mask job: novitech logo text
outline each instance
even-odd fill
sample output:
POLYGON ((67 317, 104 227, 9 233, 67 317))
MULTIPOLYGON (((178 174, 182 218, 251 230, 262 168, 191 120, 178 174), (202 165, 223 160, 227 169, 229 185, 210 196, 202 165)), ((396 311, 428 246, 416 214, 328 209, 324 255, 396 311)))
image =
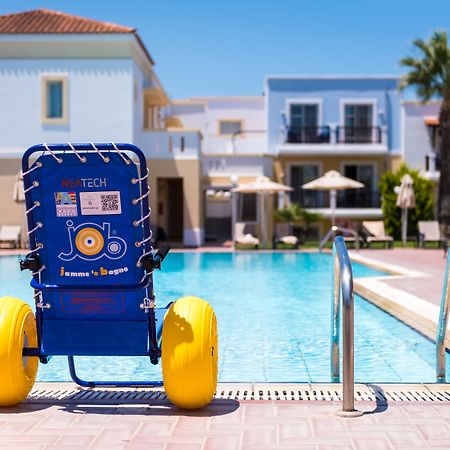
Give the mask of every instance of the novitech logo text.
POLYGON ((74 228, 73 221, 67 221, 70 249, 68 253, 61 252, 58 256, 62 261, 71 261, 77 257, 83 260, 92 261, 99 259, 104 256, 109 259, 116 260, 122 257, 125 253, 127 249, 126 242, 121 238, 117 236, 111 236, 110 229, 110 223, 105 223, 101 226, 94 223, 83 223, 74 228))
POLYGON ((85 188, 94 188, 107 187, 107 178, 76 178, 78 179, 70 178, 66 179, 61 179, 61 187, 66 189, 85 188))

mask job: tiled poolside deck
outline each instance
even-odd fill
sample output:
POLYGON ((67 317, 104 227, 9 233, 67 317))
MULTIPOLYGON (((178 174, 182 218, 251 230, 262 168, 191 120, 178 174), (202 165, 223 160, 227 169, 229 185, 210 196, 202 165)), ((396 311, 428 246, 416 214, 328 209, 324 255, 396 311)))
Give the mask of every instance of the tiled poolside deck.
POLYGON ((440 305, 442 291, 446 260, 444 253, 442 249, 429 249, 397 248, 393 250, 375 249, 364 249, 357 251, 350 251, 350 254, 357 255, 376 261, 383 265, 395 265, 413 271, 421 272, 424 275, 413 277, 404 277, 385 281, 388 285, 402 290, 436 305, 440 305))
MULTIPOLYGON (((336 415, 341 405, 333 401, 264 400, 260 401, 227 399, 221 398, 215 400, 202 410, 191 412, 179 410, 164 399, 158 399, 147 402, 128 400, 113 403, 107 400, 62 400, 51 402, 44 400, 30 400, 20 406, 0 409, 0 448, 16 449, 64 449, 85 448, 114 450, 122 449, 206 450, 211 449, 225 450, 304 449, 375 449, 450 448, 450 401, 422 402, 394 401, 390 402, 360 401, 355 406, 365 414, 357 418, 343 418, 336 415)), ((40 388, 52 388, 47 384, 39 384, 40 388)), ((61 383, 54 388, 61 390, 61 383)))

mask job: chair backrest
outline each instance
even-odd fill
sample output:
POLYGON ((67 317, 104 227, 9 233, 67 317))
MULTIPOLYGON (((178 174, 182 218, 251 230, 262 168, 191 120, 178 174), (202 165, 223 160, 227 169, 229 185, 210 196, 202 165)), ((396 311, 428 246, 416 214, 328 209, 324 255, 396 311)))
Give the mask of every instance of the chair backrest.
POLYGON ((17 240, 20 238, 20 226, 18 225, 3 225, 0 229, 0 241, 17 240))
POLYGON ((244 230, 246 225, 245 222, 236 222, 235 225, 235 235, 236 239, 239 239, 245 236, 244 230))
POLYGON ((41 146, 32 147, 23 156, 23 166, 27 214, 31 254, 38 254, 44 269, 33 279, 36 284, 53 286, 54 292, 44 288, 42 296, 54 301, 56 293, 62 297, 51 309, 52 313, 60 308, 77 316, 79 311, 89 316, 94 310, 90 296, 100 297, 92 292, 104 288, 112 291, 110 303, 98 301, 97 312, 100 317, 103 310, 123 316, 122 302, 124 297, 133 297, 140 302, 146 295, 145 289, 137 288, 144 275, 144 270, 138 262, 143 254, 150 249, 147 238, 150 232, 146 180, 147 167, 144 155, 137 147, 123 144, 119 152, 110 144, 99 144, 94 148, 87 144, 77 144, 75 153, 67 144, 51 146, 50 152, 41 146), (89 298, 83 303, 80 299, 82 290, 89 298))
POLYGON ((439 240, 441 237, 438 221, 419 221, 418 223, 419 233, 423 234, 426 240, 439 240))
POLYGON ((364 227, 368 230, 370 234, 378 238, 381 238, 386 236, 384 226, 384 222, 382 221, 363 221, 362 223, 364 227))

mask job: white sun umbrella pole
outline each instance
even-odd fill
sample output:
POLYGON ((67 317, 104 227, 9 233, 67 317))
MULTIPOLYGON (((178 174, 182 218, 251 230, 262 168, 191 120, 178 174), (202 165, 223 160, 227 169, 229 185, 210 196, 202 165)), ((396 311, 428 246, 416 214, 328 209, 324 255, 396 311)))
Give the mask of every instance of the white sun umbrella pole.
POLYGON ((403 246, 406 246, 407 237, 408 217, 408 209, 415 208, 415 196, 413 186, 413 178, 408 174, 403 175, 397 197, 396 205, 402 209, 401 234, 402 238, 403 246))

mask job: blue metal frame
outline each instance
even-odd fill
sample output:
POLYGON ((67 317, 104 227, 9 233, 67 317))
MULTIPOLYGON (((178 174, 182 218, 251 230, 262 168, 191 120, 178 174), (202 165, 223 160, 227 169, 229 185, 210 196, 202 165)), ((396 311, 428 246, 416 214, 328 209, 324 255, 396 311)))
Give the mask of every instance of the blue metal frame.
MULTIPOLYGON (((31 186, 29 161, 32 155, 38 154, 42 155, 53 152, 57 156, 62 156, 66 153, 74 154, 74 149, 84 155, 95 152, 95 148, 90 144, 41 144, 30 147, 24 154, 22 160, 22 171, 24 175, 24 185, 25 189, 31 186)), ((141 192, 148 192, 148 184, 145 175, 147 171, 147 166, 144 154, 139 148, 131 144, 122 143, 113 145, 112 143, 99 143, 94 146, 104 155, 108 156, 108 152, 117 153, 117 151, 133 153, 139 159, 140 173, 142 178, 141 185, 141 192)), ((68 355, 68 362, 70 374, 73 381, 83 387, 108 386, 116 386, 120 387, 131 386, 163 386, 162 381, 87 381, 77 377, 73 355, 68 355)), ((155 307, 144 308, 147 316, 149 356, 152 364, 157 364, 161 354, 159 343, 162 327, 156 328, 155 307)), ((40 283, 35 275, 30 282, 35 292, 44 291, 93 290, 105 290, 105 285, 64 285, 40 283)), ((38 356, 42 363, 47 363, 51 357, 42 353, 43 308, 36 306, 36 316, 38 348, 24 348, 23 355, 38 356)), ((147 288, 152 282, 151 270, 140 283, 129 285, 109 285, 106 290, 118 291, 116 290, 129 291, 147 289, 147 297, 153 302, 154 298, 153 288, 147 288)), ((145 254, 151 250, 150 243, 147 239, 150 235, 150 220, 143 220, 144 236, 143 248, 145 254)), ((147 201, 142 201, 142 216, 149 216, 149 206, 147 201)), ((33 218, 33 210, 27 216, 28 229, 31 230, 35 225, 33 218)), ((30 253, 38 253, 35 239, 30 239, 30 253)), ((27 211, 33 206, 29 195, 25 195, 25 200, 27 211)), ((122 153, 122 158, 129 159, 127 155, 122 153)), ((170 304, 161 310, 166 310, 170 304)))
POLYGON ((68 356, 68 363, 70 375, 73 381, 77 384, 83 387, 92 388, 99 386, 116 387, 128 387, 132 386, 143 387, 152 387, 163 386, 163 381, 137 381, 133 382, 123 381, 87 381, 80 378, 78 376, 76 373, 74 358, 73 356, 68 356))

